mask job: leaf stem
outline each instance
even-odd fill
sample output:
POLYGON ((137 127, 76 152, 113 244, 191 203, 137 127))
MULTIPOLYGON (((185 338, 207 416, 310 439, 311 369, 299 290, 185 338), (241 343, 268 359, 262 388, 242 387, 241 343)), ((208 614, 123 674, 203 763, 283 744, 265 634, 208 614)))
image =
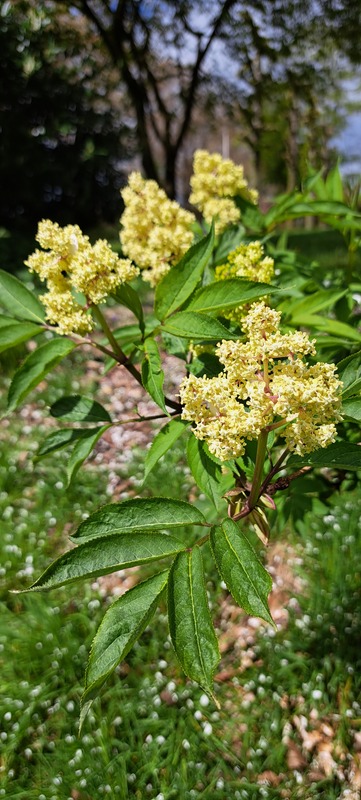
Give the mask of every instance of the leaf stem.
POLYGON ((268 431, 263 428, 258 438, 255 468, 253 478, 251 491, 247 503, 250 512, 256 504, 260 494, 260 489, 262 482, 263 470, 266 454, 268 431))
MULTIPOLYGON (((121 348, 109 326, 105 317, 99 307, 94 304, 92 307, 94 314, 113 349, 112 356, 119 364, 123 365, 139 384, 143 387, 143 384, 140 372, 137 369, 129 360, 121 348)), ((180 413, 182 409, 181 404, 169 398, 165 397, 165 404, 174 409, 178 413, 180 413)), ((103 346, 96 345, 100 350, 103 346)))

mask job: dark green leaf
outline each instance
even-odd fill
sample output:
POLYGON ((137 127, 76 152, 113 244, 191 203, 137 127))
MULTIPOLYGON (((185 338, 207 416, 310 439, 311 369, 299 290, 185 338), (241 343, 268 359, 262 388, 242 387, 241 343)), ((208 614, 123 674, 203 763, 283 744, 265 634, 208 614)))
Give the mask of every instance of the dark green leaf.
POLYGON ((342 412, 343 416, 357 421, 361 422, 361 397, 359 398, 352 398, 344 401, 342 408, 342 412))
POLYGON ((85 439, 94 436, 94 431, 88 428, 86 429, 71 429, 67 428, 54 431, 47 436, 40 446, 36 454, 36 458, 40 458, 60 449, 64 448, 74 443, 79 439, 85 439))
POLYGON ((8 398, 8 410, 10 411, 16 408, 33 388, 35 388, 43 379, 49 371, 74 349, 75 344, 67 339, 61 338, 55 338, 41 345, 26 358, 21 366, 14 375, 9 391, 8 398))
POLYGON ((342 398, 344 400, 359 393, 361 389, 361 351, 358 352, 349 356, 338 363, 337 368, 338 374, 343 384, 342 398))
POLYGON ((28 322, 16 322, 16 325, 12 319, 9 325, 0 327, 0 353, 16 345, 26 341, 40 334, 44 329, 38 325, 28 322))
POLYGON ((169 572, 167 570, 153 576, 132 588, 124 594, 110 606, 100 625, 93 641, 87 668, 85 689, 82 699, 82 705, 94 697, 113 670, 126 656, 135 642, 146 628, 158 605, 162 594, 166 586, 169 572))
POLYGON ((33 293, 27 289, 25 285, 14 276, 0 269, 0 305, 7 310, 13 315, 22 319, 39 322, 43 322, 45 318, 45 313, 44 308, 33 293))
POLYGON ((271 294, 279 290, 275 287, 273 287, 268 284, 252 282, 239 278, 231 278, 220 281, 217 281, 199 289, 193 296, 187 307, 187 311, 195 311, 203 313, 217 314, 239 306, 244 303, 249 303, 263 296, 271 294))
POLYGON ((176 336, 197 340, 210 341, 233 340, 239 338, 232 334, 217 320, 210 316, 201 313, 184 311, 177 313, 167 320, 163 325, 163 329, 176 336))
POLYGON ((107 536, 81 544, 56 559, 33 584, 24 591, 37 591, 45 589, 50 589, 81 580, 111 573, 126 568, 147 563, 174 555, 184 549, 184 545, 173 537, 163 533, 155 532, 134 532, 130 534, 123 534, 118 537, 107 536))
POLYGON ((72 395, 63 397, 56 401, 50 408, 50 413, 53 417, 60 418, 69 421, 94 422, 111 422, 111 418, 109 414, 103 406, 95 400, 78 395, 72 395))
POLYGON ((228 227, 219 238, 218 244, 215 250, 214 257, 214 264, 217 265, 222 264, 227 261, 228 254, 240 245, 244 238, 245 229, 242 225, 236 226, 228 227))
POLYGON ((85 437, 80 438, 75 445, 70 455, 67 465, 67 472, 68 486, 72 480, 84 461, 89 456, 99 439, 111 425, 106 425, 99 428, 91 429, 91 435, 85 438, 85 437))
POLYGON ((361 446, 347 442, 337 442, 326 447, 316 450, 304 456, 291 456, 287 463, 287 467, 297 468, 309 465, 319 468, 325 467, 344 470, 357 470, 361 469, 361 446))
POLYGON ((155 296, 155 314, 161 321, 182 306, 195 289, 201 278, 204 270, 212 254, 214 243, 214 225, 205 237, 195 244, 187 251, 179 263, 168 272, 157 286, 155 296))
POLYGON ((145 480, 150 472, 159 460, 172 446, 175 442, 185 431, 188 427, 188 423, 186 421, 179 419, 172 419, 158 432, 153 441, 150 448, 147 452, 145 459, 145 480))
POLYGON ((199 683, 206 692, 213 697, 213 677, 220 659, 218 644, 209 610, 200 548, 196 546, 190 551, 179 553, 171 567, 168 586, 168 606, 170 634, 177 656, 184 671, 189 678, 199 683))
POLYGON ((260 562, 248 539, 233 520, 227 519, 219 526, 212 529, 211 534, 211 546, 218 569, 222 578, 234 599, 249 615, 260 617, 273 625, 268 606, 268 596, 272 587, 272 579, 260 562))
POLYGON ((222 470, 219 464, 212 460, 207 453, 203 442, 197 439, 192 435, 188 441, 187 455, 188 463, 195 481, 201 491, 209 497, 218 509, 224 489, 222 470))
POLYGON ((132 311, 139 321, 139 327, 142 332, 144 331, 144 318, 142 305, 139 297, 137 293, 128 283, 124 283, 117 288, 113 294, 114 298, 120 303, 132 311))
POLYGON ((143 386, 150 395, 156 404, 166 413, 168 413, 165 404, 163 389, 164 377, 158 345, 153 338, 147 338, 144 342, 144 358, 141 369, 143 386))
POLYGON ((99 536, 129 533, 133 531, 146 531, 175 528, 190 525, 205 525, 206 521, 201 512, 193 505, 184 501, 158 497, 150 498, 133 498, 119 503, 109 504, 98 510, 82 523, 72 538, 76 539, 83 538, 89 539, 99 536))

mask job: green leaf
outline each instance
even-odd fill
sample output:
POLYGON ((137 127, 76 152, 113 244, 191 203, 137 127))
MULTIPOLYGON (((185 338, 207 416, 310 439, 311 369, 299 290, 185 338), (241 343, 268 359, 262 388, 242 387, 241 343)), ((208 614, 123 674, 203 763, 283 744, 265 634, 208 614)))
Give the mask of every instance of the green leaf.
POLYGON ((7 315, 1 314, 0 315, 0 329, 4 327, 10 326, 17 326, 19 323, 19 321, 7 315))
POLYGON ((201 278, 204 270, 211 257, 214 245, 214 226, 212 225, 208 234, 202 239, 193 245, 185 254, 178 264, 173 267, 164 277, 157 287, 155 294, 155 313, 159 320, 162 320, 182 306, 195 289, 201 278))
POLYGON ((21 592, 36 591, 54 588, 88 578, 92 578, 126 568, 148 563, 174 555, 184 549, 184 544, 168 534, 156 532, 134 532, 130 534, 123 534, 118 537, 106 536, 81 544, 65 553, 48 566, 42 575, 29 587, 21 592))
POLYGON ((111 422, 111 418, 109 414, 103 406, 95 400, 78 395, 65 396, 56 401, 50 408, 50 413, 53 417, 60 418, 68 421, 97 422, 111 422))
POLYGON ((177 656, 186 675, 192 680, 198 682, 207 693, 213 697, 213 676, 220 660, 220 656, 217 639, 212 622, 207 599, 201 551, 199 547, 195 546, 192 551, 183 552, 178 554, 171 568, 168 585, 168 606, 170 634, 177 656))
POLYGON ((180 312, 174 315, 163 324, 163 329, 176 336, 183 337, 189 339, 206 341, 207 340, 215 341, 228 340, 233 340, 239 338, 232 334, 217 320, 205 314, 185 311, 186 312, 180 312))
POLYGON ((45 318, 45 313, 44 308, 33 293, 27 289, 25 285, 14 276, 0 269, 0 305, 9 311, 13 315, 21 319, 40 322, 44 322, 45 318))
POLYGON ((350 340, 361 342, 361 334, 358 330, 343 322, 314 314, 309 314, 305 313, 301 315, 293 315, 292 319, 295 326, 303 326, 323 331, 330 334, 346 338, 350 340))
POLYGON ((204 443, 192 435, 188 442, 187 455, 188 463, 195 481, 201 491, 209 497, 218 509, 223 491, 223 478, 221 466, 210 458, 205 449, 204 443))
POLYGON ((361 446, 347 442, 337 442, 330 445, 326 448, 321 448, 310 453, 304 456, 291 456, 287 463, 287 467, 297 468, 310 465, 314 467, 321 468, 325 467, 344 470, 357 470, 361 469, 361 446))
POLYGON ((68 339, 60 338, 55 338, 39 346, 36 350, 29 354, 15 374, 9 389, 8 400, 8 411, 15 409, 29 393, 33 389, 40 383, 49 371, 74 349, 75 344, 68 339))
POLYGON ((86 672, 86 680, 85 689, 82 699, 82 706, 94 697, 113 670, 126 656, 135 642, 146 628, 158 605, 162 594, 167 584, 169 571, 166 570, 149 578, 129 590, 111 605, 100 625, 93 641, 86 672))
POLYGON ((100 438, 111 425, 106 425, 99 428, 91 429, 89 437, 81 437, 75 445, 70 455, 67 465, 67 473, 68 485, 72 481, 82 464, 88 457, 100 438))
POLYGON ((167 414, 168 414, 165 404, 163 389, 164 377, 158 345, 153 338, 147 338, 144 342, 144 358, 141 369, 142 379, 143 386, 150 395, 156 404, 167 414))
POLYGON ((248 281, 241 278, 231 278, 220 281, 217 281, 199 289, 194 295, 187 306, 187 311, 207 312, 216 314, 239 306, 244 303, 248 303, 261 297, 278 291, 276 287, 271 286, 267 284, 248 281))
POLYGON ((129 533, 133 531, 158 531, 163 528, 170 529, 192 525, 205 525, 206 521, 202 513, 193 505, 185 501, 159 497, 150 498, 134 498, 117 503, 106 505, 98 510, 82 523, 72 538, 75 539, 84 538, 88 539, 100 536, 129 533))
POLYGON ((344 193, 342 179, 339 168, 337 163, 329 172, 326 178, 325 185, 326 190, 329 198, 334 201, 344 202, 344 193))
POLYGON ((361 389, 361 350, 356 353, 351 355, 339 362, 338 361, 337 368, 338 374, 343 384, 342 398, 344 400, 359 393, 361 389))
POLYGON ((16 321, 12 320, 9 325, 0 326, 0 353, 16 345, 26 341, 40 334, 44 329, 38 325, 28 322, 19 323, 16 321))
POLYGON ((342 413, 344 417, 355 420, 361 422, 361 397, 359 398, 352 398, 344 401, 342 408, 342 413))
POLYGON ((88 428, 86 429, 71 429, 67 428, 54 431, 46 437, 40 446, 36 454, 36 459, 43 457, 53 452, 71 445, 79 439, 85 439, 93 436, 93 430, 88 428))
POLYGON ((248 539, 233 520, 227 519, 219 526, 212 529, 211 534, 211 546, 218 569, 222 578, 237 604, 250 615, 259 617, 268 622, 273 624, 268 605, 268 596, 272 587, 272 579, 260 562, 248 539))
POLYGON ((301 314, 306 313, 311 314, 333 306, 340 299, 347 293, 344 291, 324 290, 320 290, 301 299, 291 300, 288 299, 278 307, 279 310, 283 310, 287 315, 287 317, 294 315, 300 317, 301 314))
POLYGON ((144 480, 146 478, 162 456, 170 449, 175 442, 185 431, 188 427, 188 423, 186 421, 179 419, 172 419, 158 432, 153 441, 149 450, 147 451, 145 459, 145 469, 144 480))
POLYGON ((133 312, 139 322, 139 327, 142 332, 144 332, 144 317, 142 305, 139 297, 137 293, 128 283, 124 283, 117 288, 112 294, 116 301, 123 305, 133 312))
POLYGON ((237 248, 244 239, 245 229, 241 224, 237 226, 227 227, 224 232, 220 235, 217 246, 214 253, 214 264, 217 265, 225 263, 230 252, 237 248))

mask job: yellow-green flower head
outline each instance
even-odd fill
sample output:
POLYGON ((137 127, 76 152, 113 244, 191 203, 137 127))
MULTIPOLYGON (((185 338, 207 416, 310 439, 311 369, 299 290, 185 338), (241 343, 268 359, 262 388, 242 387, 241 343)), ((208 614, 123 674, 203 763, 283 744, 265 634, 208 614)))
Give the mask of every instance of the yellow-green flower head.
POLYGON ((274 260, 268 256, 264 256, 264 249, 260 241, 255 241, 248 244, 242 244, 228 255, 227 259, 227 263, 217 266, 215 272, 216 279, 220 280, 237 277, 245 278, 257 282, 270 283, 274 275, 274 260))
POLYGON ((48 292, 40 297, 47 310, 47 317, 50 322, 58 325, 59 333, 65 334, 89 332, 93 327, 93 322, 85 307, 76 301, 73 295, 73 290, 83 293, 88 304, 100 304, 120 284, 131 281, 138 273, 138 269, 127 259, 119 259, 105 240, 98 240, 92 247, 88 236, 84 235, 77 225, 69 225, 62 228, 56 223, 43 219, 39 224, 36 238, 43 250, 36 250, 25 263, 31 271, 36 272, 42 281, 46 281, 48 292))
POLYGON ((162 278, 181 258, 193 243, 193 234, 190 228, 196 219, 191 212, 183 210, 176 201, 171 201, 154 180, 145 180, 139 172, 134 172, 129 176, 128 185, 121 193, 126 207, 120 220, 122 227, 120 238, 124 254, 131 258, 143 272, 143 277, 153 286, 157 285, 162 278))
POLYGON ((193 172, 190 182, 192 192, 188 201, 201 211, 206 221, 210 224, 214 216, 216 220, 216 233, 222 233, 228 225, 237 223, 241 217, 240 211, 231 198, 238 196, 242 197, 252 203, 256 204, 258 200, 258 193, 254 190, 250 190, 241 165, 236 165, 231 159, 223 159, 219 153, 210 153, 204 150, 197 150, 194 155, 193 172))
POLYGON ((301 455, 321 447, 327 447, 336 437, 336 422, 341 420, 340 380, 335 376, 336 366, 321 362, 310 366, 303 360, 305 355, 314 354, 314 344, 304 332, 281 333, 279 328, 281 315, 261 302, 252 305, 243 323, 243 328, 248 338, 246 342, 224 341, 217 347, 216 352, 225 369, 215 378, 190 376, 183 381, 180 390, 180 396, 183 407, 182 417, 193 422, 196 437, 207 441, 210 451, 222 460, 238 457, 244 453, 247 441, 258 437, 262 429, 273 424, 282 423, 280 433, 289 449, 301 455))

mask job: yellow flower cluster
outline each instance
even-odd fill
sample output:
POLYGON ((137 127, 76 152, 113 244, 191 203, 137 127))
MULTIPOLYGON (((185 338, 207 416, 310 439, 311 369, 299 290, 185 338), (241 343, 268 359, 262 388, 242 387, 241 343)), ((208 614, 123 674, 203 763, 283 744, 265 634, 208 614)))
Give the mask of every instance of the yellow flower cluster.
MULTIPOLYGON (((255 241, 248 244, 242 244, 228 255, 227 259, 227 263, 217 266, 215 270, 215 276, 216 280, 223 280, 228 278, 239 277, 245 278, 257 282, 270 283, 274 274, 274 260, 268 256, 264 256, 264 249, 260 241, 255 241)), ((238 323, 243 319, 248 310, 249 305, 242 305, 230 311, 224 312, 224 316, 229 319, 238 323)))
POLYGON ((242 277, 257 282, 270 283, 274 275, 274 260, 268 256, 264 256, 264 250, 260 241, 254 241, 248 244, 242 244, 228 255, 226 264, 223 264, 216 267, 215 274, 217 280, 221 280, 236 277, 242 277))
POLYGON ((193 234, 190 228, 196 219, 191 212, 183 210, 176 201, 171 201, 154 180, 145 180, 139 172, 134 172, 129 176, 128 185, 121 193, 125 204, 125 209, 121 218, 122 229, 120 234, 120 238, 124 254, 130 257, 144 271, 144 277, 152 286, 156 286, 169 269, 177 263, 193 243, 193 234))
POLYGON ((256 204, 258 200, 258 194, 256 190, 250 190, 241 165, 237 166, 231 159, 223 159, 220 154, 216 153, 211 154, 204 150, 197 150, 194 155, 193 174, 190 181, 192 192, 189 199, 190 203, 197 207, 202 213, 206 222, 211 223, 213 217, 216 217, 216 234, 222 233, 228 225, 238 223, 241 217, 241 213, 232 198, 238 196, 242 197, 252 203, 256 204))
POLYGON ((47 318, 52 324, 56 324, 60 334, 83 333, 91 331, 94 323, 86 307, 76 301, 72 289, 85 295, 88 304, 99 304, 120 284, 131 281, 139 272, 128 259, 120 259, 105 240, 98 240, 93 246, 77 225, 69 225, 62 228, 56 223, 43 219, 39 224, 36 239, 43 249, 35 251, 25 263, 32 272, 36 272, 42 281, 46 281, 48 292, 40 297, 46 309, 47 318))
POLYGON ((299 332, 280 333, 280 313, 260 302, 252 305, 242 326, 248 338, 247 342, 233 341, 223 341, 217 348, 216 352, 225 369, 215 378, 189 376, 183 382, 180 389, 180 396, 183 407, 182 417, 193 422, 196 437, 207 441, 210 451, 222 460, 238 457, 244 453, 247 440, 257 438, 263 429, 270 425, 279 425, 281 434, 290 450, 302 455, 320 447, 326 447, 335 439, 336 431, 335 423, 341 420, 340 382, 335 376, 336 366, 325 363, 317 363, 310 366, 302 360, 304 356, 315 353, 314 345, 305 333, 299 332))

